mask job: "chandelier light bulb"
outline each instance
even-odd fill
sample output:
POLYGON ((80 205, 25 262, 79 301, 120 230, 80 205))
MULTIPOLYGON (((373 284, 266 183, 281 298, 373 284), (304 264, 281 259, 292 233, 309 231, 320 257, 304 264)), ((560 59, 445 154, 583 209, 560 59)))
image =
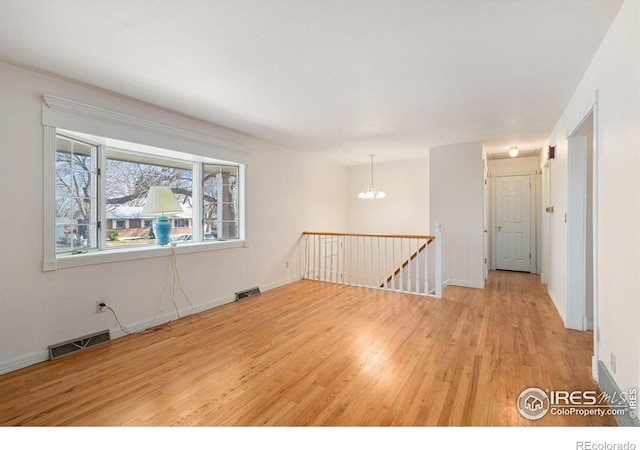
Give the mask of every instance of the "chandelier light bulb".
POLYGON ((371 185, 367 188, 362 191, 358 194, 358 198, 363 199, 369 199, 373 200, 378 199, 382 199, 386 197, 386 193, 377 187, 374 187, 373 178, 373 157, 376 155, 371 154, 371 185))

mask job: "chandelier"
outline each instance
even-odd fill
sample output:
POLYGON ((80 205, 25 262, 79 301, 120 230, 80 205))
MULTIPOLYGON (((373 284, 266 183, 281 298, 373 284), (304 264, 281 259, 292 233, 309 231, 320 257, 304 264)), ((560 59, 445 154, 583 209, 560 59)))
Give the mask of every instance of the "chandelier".
POLYGON ((386 197, 386 193, 377 187, 374 187, 373 176, 373 162, 374 154, 370 154, 371 160, 371 185, 367 188, 358 194, 358 198, 363 199, 372 199, 370 200, 378 199, 382 199, 386 197))

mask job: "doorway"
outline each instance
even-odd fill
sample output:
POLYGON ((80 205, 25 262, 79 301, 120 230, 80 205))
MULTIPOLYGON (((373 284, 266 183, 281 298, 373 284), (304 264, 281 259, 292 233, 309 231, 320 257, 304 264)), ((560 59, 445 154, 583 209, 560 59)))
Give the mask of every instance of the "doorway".
POLYGON ((531 272, 532 262, 531 235, 531 200, 532 184, 530 175, 514 175, 510 176, 498 176, 494 178, 494 203, 495 269, 500 270, 531 272))
POLYGON ((568 191, 567 236, 568 247, 567 260, 567 328, 579 330, 588 330, 594 328, 594 205, 594 163, 594 122, 592 110, 568 138, 568 191))

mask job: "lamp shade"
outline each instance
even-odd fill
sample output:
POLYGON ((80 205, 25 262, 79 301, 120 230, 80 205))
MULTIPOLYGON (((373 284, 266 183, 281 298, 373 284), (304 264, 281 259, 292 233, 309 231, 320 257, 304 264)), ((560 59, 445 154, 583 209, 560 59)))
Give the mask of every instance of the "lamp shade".
POLYGON ((183 212, 174 195, 170 188, 166 186, 155 186, 150 188, 141 214, 143 217, 156 216, 163 216, 173 214, 181 213, 183 212))
POLYGON ((154 186, 149 189, 142 213, 142 217, 158 216, 154 227, 156 238, 156 244, 164 246, 170 242, 172 225, 167 215, 172 214, 181 213, 182 210, 170 188, 166 186, 154 186))

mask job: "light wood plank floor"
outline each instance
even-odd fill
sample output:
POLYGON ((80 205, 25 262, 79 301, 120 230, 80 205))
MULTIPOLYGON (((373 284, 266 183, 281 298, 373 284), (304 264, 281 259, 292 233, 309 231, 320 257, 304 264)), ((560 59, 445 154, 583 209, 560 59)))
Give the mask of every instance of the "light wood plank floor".
POLYGON ((516 398, 527 387, 569 390, 598 390, 590 375, 592 333, 566 330, 537 276, 523 273, 492 272, 485 290, 448 286, 442 300, 310 281, 302 281, 171 323, 171 329, 124 337, 109 344, 51 362, 46 362, 0 376, 0 424, 39 426, 126 426, 130 425, 239 426, 550 426, 616 425, 611 417, 550 416, 535 421, 524 419, 516 409, 516 398))

